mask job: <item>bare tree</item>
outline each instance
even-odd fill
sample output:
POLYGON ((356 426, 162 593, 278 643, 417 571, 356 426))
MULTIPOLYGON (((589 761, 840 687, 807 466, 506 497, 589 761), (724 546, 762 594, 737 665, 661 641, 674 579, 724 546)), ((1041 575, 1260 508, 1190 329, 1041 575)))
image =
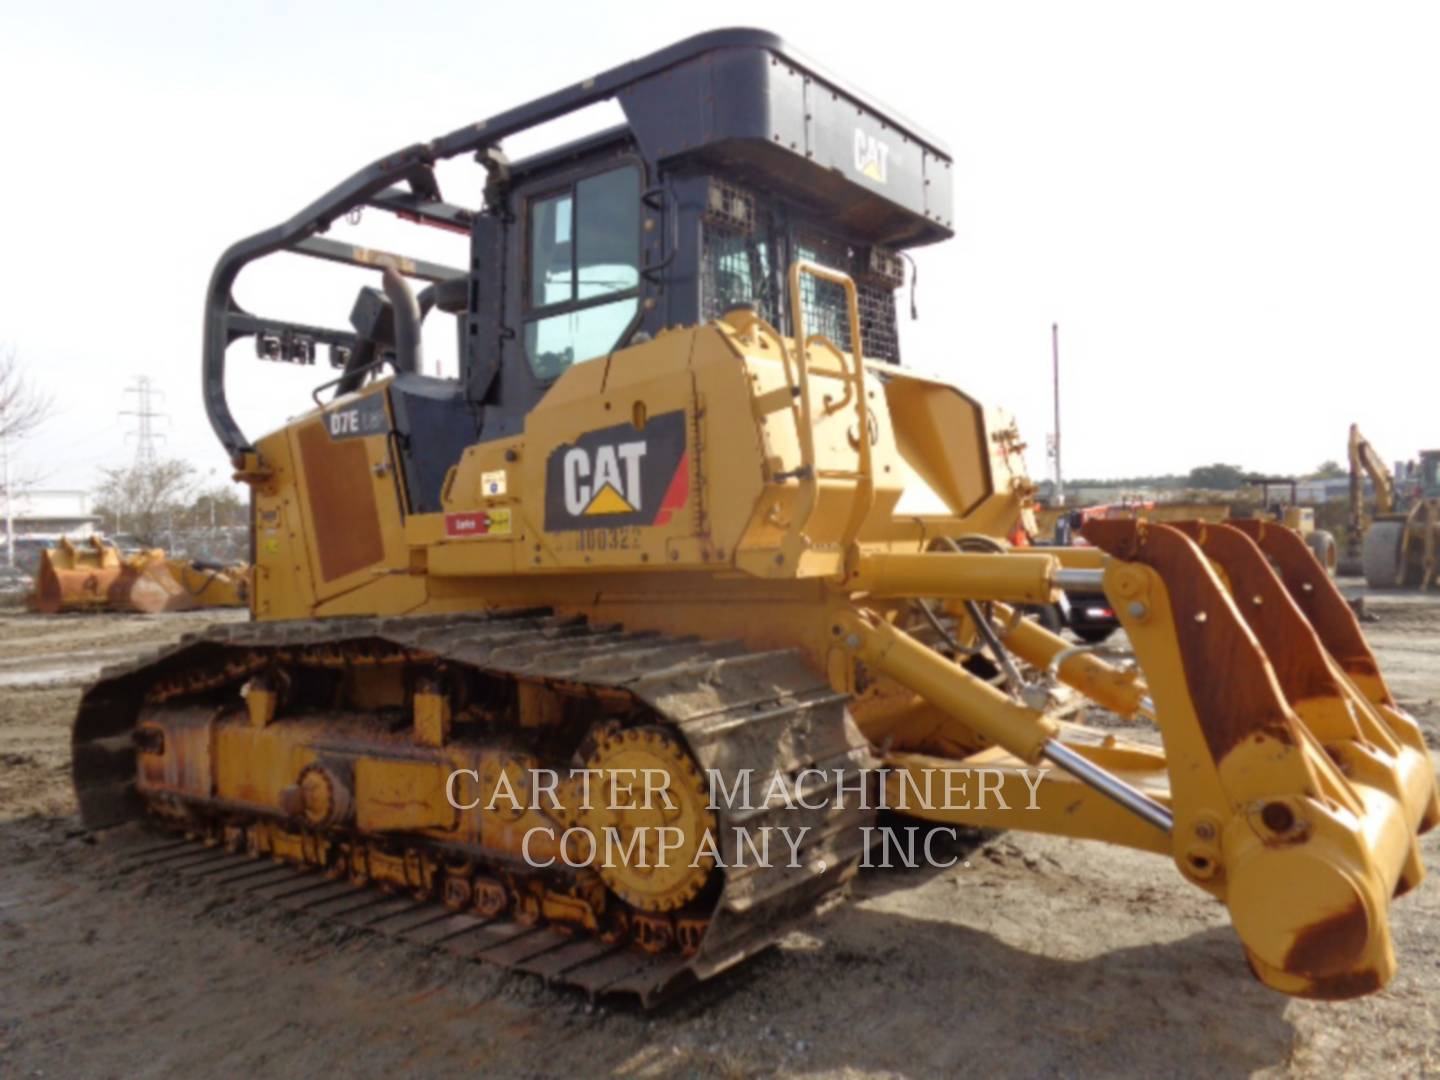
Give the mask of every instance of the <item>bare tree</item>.
POLYGON ((186 513, 192 496, 193 469, 187 462, 177 459, 163 459, 150 462, 138 462, 128 467, 102 470, 102 480, 96 491, 96 512, 107 532, 130 534, 141 545, 151 547, 162 546, 164 534, 175 527, 177 518, 186 513))
POLYGON ((12 345, 0 350, 0 494, 4 499, 3 525, 4 529, 4 563, 13 569, 15 562, 14 495, 18 486, 14 480, 13 445, 45 420, 52 410, 53 401, 49 396, 38 390, 23 377, 17 352, 12 345))
POLYGON ((248 523, 248 508, 233 486, 217 486, 196 493, 192 502, 186 509, 183 521, 184 526, 189 529, 222 528, 242 526, 248 523))
POLYGON ((17 349, 12 346, 0 349, 0 441, 7 442, 24 437, 47 419, 53 409, 53 398, 34 387, 24 376, 17 349))

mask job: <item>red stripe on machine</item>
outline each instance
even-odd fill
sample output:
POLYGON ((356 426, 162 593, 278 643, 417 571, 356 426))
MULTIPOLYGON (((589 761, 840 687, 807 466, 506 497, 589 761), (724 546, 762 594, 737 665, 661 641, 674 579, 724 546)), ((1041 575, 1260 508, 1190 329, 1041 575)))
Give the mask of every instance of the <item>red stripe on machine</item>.
POLYGON ((445 529, 447 537, 462 537, 486 534, 490 531, 490 522, 488 514, 481 512, 462 512, 460 513, 448 513, 445 517, 445 529))

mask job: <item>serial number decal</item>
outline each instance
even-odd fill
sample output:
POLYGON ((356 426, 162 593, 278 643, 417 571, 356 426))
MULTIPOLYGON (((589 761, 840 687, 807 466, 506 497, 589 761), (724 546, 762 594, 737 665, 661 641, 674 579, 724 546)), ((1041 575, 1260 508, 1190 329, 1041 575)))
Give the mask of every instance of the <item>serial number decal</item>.
POLYGON ((511 511, 505 507, 486 511, 447 513, 445 517, 445 530, 447 538, 462 539, 491 535, 508 535, 511 531, 511 511))
POLYGON ((639 548, 641 543, 640 530, 634 526, 621 528, 583 529, 575 533, 575 550, 596 552, 634 550, 639 548))

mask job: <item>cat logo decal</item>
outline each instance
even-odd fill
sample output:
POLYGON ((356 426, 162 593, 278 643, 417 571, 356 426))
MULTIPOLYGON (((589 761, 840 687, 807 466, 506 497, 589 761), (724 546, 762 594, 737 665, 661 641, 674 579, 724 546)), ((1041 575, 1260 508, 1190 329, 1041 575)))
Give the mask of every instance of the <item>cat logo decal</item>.
POLYGON ((675 510, 684 506, 689 496, 689 461, 686 442, 686 416, 682 409, 651 418, 642 429, 623 424, 586 433, 552 451, 546 462, 545 529, 559 531, 589 528, 668 524, 675 510))

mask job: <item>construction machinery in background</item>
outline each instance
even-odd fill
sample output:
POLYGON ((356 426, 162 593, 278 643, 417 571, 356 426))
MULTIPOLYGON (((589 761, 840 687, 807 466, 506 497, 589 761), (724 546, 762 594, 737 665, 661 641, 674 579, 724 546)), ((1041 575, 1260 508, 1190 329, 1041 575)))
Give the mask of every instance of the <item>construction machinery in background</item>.
MULTIPOLYGON (((1083 535, 1084 526, 1091 520, 1138 520, 1164 522, 1193 521, 1221 522, 1229 516, 1229 507, 1211 502, 1161 502, 1138 499, 1123 499, 1116 502, 1074 509, 1052 508, 1037 511, 1037 535, 1030 541, 1036 546, 1089 546, 1083 535)), ((1120 624, 1103 591, 1060 591, 1057 603, 1027 606, 1024 610, 1052 632, 1068 629, 1087 644, 1100 644, 1110 639, 1120 624)))
POLYGON ((1036 536, 1042 539, 1049 537, 1059 538, 1067 529, 1072 539, 1077 537, 1084 523, 1097 518, 1109 520, 1124 519, 1169 523, 1194 520, 1218 523, 1232 516, 1232 507, 1228 502, 1218 499, 1187 498, 1174 500, 1145 497, 1124 497, 1115 501, 1076 509, 1050 506, 1039 507, 1035 510, 1036 536))
MULTIPOLYGON (((1056 603, 1026 606, 1023 610, 1039 620, 1042 626, 1055 633, 1068 629, 1087 644, 1098 645, 1108 640, 1119 627, 1119 622, 1102 590, 1060 592, 1056 603)), ((1061 508, 1054 515, 1048 515, 1052 540, 1038 535, 1030 541, 1035 547, 1080 545, 1089 546, 1082 534, 1083 527, 1092 520, 1138 520, 1154 508, 1154 501, 1123 501, 1068 510, 1061 508)))
POLYGON ((248 565, 242 562, 231 563, 205 558, 167 558, 167 563, 171 574, 196 608, 223 607, 246 607, 248 603, 250 570, 248 565))
POLYGON ((1347 574, 1362 573, 1371 588, 1430 588, 1435 584, 1440 561, 1440 450, 1421 451, 1417 460, 1405 463, 1398 479, 1357 425, 1351 424, 1348 443, 1349 481, 1349 523, 1346 554, 1341 567, 1347 574), (1367 475, 1373 490, 1374 512, 1366 513, 1364 487, 1367 475))
POLYGON ((1302 538, 1331 575, 1337 572, 1338 548, 1333 533, 1316 527, 1315 509, 1299 505, 1297 477, 1250 475, 1244 480, 1259 489, 1259 506, 1246 511, 1243 502, 1238 508, 1217 499, 1189 499, 1171 500, 1128 498, 1075 510, 1060 508, 1042 508, 1036 512, 1038 535, 1054 535, 1057 542, 1070 542, 1061 538, 1077 535, 1085 521, 1099 519, 1129 519, 1171 523, 1185 521, 1221 522, 1232 516, 1244 514, 1284 525, 1302 538), (1288 499, 1272 496, 1272 488, 1282 493, 1288 488, 1288 499))
POLYGON ((34 610, 48 614, 89 611, 155 613, 211 607, 245 607, 248 594, 248 569, 243 565, 226 565, 206 560, 168 558, 163 550, 148 549, 126 554, 99 536, 91 536, 82 544, 63 537, 56 546, 41 552, 28 605, 34 610))
POLYGON ((937 140, 762 31, 706 33, 372 163, 283 223, 230 246, 215 268, 205 302, 204 399, 213 428, 252 493, 255 561, 250 623, 224 625, 105 674, 84 693, 73 732, 74 780, 84 821, 94 829, 144 817, 210 844, 218 875, 244 853, 311 872, 255 894, 324 897, 374 923, 394 916, 395 897, 346 887, 434 899, 425 941, 592 991, 655 1000, 739 963, 838 898, 861 862, 879 800, 925 821, 1100 839, 1169 857, 1184 878, 1226 904, 1253 972, 1284 993, 1341 999, 1382 988, 1395 970, 1388 905, 1423 878, 1416 837, 1440 818, 1432 767, 1418 728, 1393 699, 1351 612, 1299 536, 1273 523, 1088 522, 1089 548, 1012 549, 1005 539, 1032 499, 1018 430, 1009 416, 901 363, 895 299, 907 249, 952 237, 952 158, 937 140), (236 280, 279 252, 374 271, 343 326, 266 317, 234 299, 236 280), (335 375, 316 389, 317 407, 252 441, 226 404, 227 348, 245 338, 263 359, 309 365, 327 348, 335 375), (1138 668, 1115 668, 1015 612, 1069 589, 1103 591, 1134 647, 1138 668), (450 266, 324 234, 367 208, 457 237, 450 266), (607 99, 619 103, 625 123, 520 161, 504 155, 504 139, 607 99), (1055 681, 1162 733, 1164 749, 1061 722, 1048 710, 1055 681), (423 375, 421 320, 453 317, 458 378, 423 375), (461 156, 479 161, 479 207, 443 199, 434 166, 461 156), (781 857, 746 858, 758 830, 787 827, 799 838, 781 857), (981 766, 1003 799, 948 799, 981 766))
POLYGON ((1338 568, 1338 547, 1333 534, 1326 530, 1316 528, 1314 508, 1300 505, 1298 497, 1298 479, 1291 476, 1250 475, 1245 478, 1247 482, 1260 487, 1260 509, 1255 513, 1257 517, 1276 522, 1290 529, 1301 537, 1329 575, 1334 576, 1338 568), (1288 500, 1277 497, 1272 499, 1272 489, 1278 489, 1282 492, 1288 487, 1288 500))

